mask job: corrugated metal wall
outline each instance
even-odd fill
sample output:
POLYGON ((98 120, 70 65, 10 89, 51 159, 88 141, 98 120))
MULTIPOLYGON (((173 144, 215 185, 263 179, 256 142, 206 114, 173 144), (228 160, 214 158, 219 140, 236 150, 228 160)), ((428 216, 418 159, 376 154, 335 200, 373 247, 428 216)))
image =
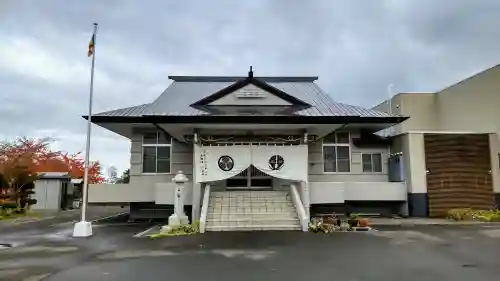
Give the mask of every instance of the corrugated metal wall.
POLYGON ((425 134, 424 137, 426 157, 427 181, 429 216, 434 217, 445 215, 446 211, 453 208, 469 208, 486 209, 493 208, 494 204, 494 198, 491 174, 491 169, 489 139, 488 134, 425 134))

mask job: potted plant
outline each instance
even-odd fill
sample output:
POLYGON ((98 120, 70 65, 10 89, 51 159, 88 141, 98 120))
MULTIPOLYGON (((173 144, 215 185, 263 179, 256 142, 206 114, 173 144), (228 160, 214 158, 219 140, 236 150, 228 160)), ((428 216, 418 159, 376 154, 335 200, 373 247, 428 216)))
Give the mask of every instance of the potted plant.
POLYGON ((324 219, 324 223, 330 225, 335 225, 335 226, 339 225, 338 218, 337 218, 334 216, 329 216, 324 219))
POLYGON ((349 231, 351 227, 346 221, 341 221, 341 223, 339 227, 339 230, 344 231, 349 231))
POLYGON ((347 222, 349 224, 351 228, 359 226, 358 225, 358 216, 355 214, 351 214, 348 219, 347 222))
POLYGON ((359 218, 358 221, 358 226, 361 227, 368 227, 369 222, 367 218, 359 218))

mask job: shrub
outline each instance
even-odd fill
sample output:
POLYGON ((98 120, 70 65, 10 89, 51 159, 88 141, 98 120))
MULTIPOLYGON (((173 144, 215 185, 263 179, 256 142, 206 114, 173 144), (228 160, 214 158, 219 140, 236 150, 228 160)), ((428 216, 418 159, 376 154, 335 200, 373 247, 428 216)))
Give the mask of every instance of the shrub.
POLYGON ((459 208, 457 209, 452 209, 447 212, 447 218, 458 221, 466 220, 469 221, 473 221, 496 222, 500 222, 500 210, 475 210, 468 208, 459 208))
POLYGON ((149 235, 149 238, 158 238, 170 236, 174 236, 191 235, 199 233, 200 229, 199 228, 199 221, 196 221, 190 224, 181 225, 175 228, 173 228, 168 231, 155 234, 149 235))
POLYGON ((469 208, 459 208, 455 209, 452 209, 447 212, 447 218, 458 221, 465 220, 472 220, 473 216, 473 210, 469 208))

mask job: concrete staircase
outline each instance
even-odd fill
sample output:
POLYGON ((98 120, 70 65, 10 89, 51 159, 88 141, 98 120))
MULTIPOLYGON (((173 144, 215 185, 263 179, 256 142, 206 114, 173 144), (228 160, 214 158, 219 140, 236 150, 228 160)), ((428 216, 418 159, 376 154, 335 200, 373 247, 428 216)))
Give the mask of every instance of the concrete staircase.
POLYGON ((222 192, 211 192, 208 209, 206 227, 206 231, 250 231, 273 230, 299 230, 301 229, 295 208, 288 192, 284 191, 226 191, 222 192))

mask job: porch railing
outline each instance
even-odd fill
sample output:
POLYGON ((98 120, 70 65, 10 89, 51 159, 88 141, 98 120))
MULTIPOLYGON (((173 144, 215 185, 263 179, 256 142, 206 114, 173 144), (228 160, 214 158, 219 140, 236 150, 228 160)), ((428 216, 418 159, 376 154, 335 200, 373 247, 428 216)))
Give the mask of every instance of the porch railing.
POLYGON ((303 232, 307 232, 308 231, 309 223, 309 219, 307 215, 303 204, 298 191, 296 184, 291 184, 290 187, 290 194, 298 216, 300 222, 301 228, 303 232))
POLYGON ((207 184, 205 186, 203 199, 200 217, 200 233, 204 233, 206 228, 206 223, 208 215, 208 211, 210 196, 210 186, 211 185, 207 184))

